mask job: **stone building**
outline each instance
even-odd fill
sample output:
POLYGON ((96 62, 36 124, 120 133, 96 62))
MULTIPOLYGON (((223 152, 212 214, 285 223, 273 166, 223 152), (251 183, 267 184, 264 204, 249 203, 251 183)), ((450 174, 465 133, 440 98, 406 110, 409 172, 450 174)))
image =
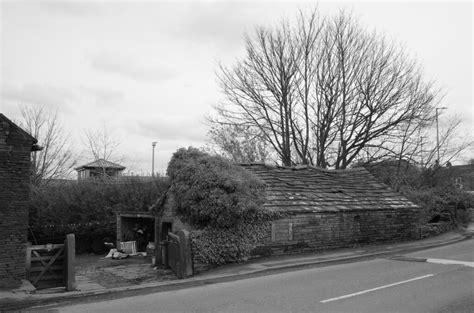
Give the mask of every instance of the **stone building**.
POLYGON ((366 170, 362 168, 339 170, 328 170, 305 166, 288 168, 256 164, 242 165, 266 183, 266 202, 264 206, 269 210, 283 213, 285 217, 273 222, 271 230, 267 237, 253 253, 257 255, 266 255, 299 252, 307 250, 323 250, 379 242, 397 241, 417 238, 419 234, 419 207, 377 180, 366 170))
MULTIPOLYGON (((254 256, 262 256, 301 252, 313 250, 323 250, 365 244, 406 240, 419 238, 419 226, 420 208, 404 197, 378 181, 365 169, 326 170, 308 166, 294 167, 282 167, 259 164, 241 165, 263 180, 266 186, 266 200, 264 207, 269 210, 282 213, 284 217, 272 222, 271 230, 254 252, 254 256)), ((161 239, 165 237, 167 232, 185 229, 192 230, 189 226, 182 223, 173 213, 173 197, 168 193, 157 206, 159 214, 156 215, 156 236, 161 239)))
POLYGON ((25 277, 26 246, 27 240, 28 214, 28 207, 30 187, 31 159, 30 152, 42 149, 36 145, 38 141, 11 121, 4 115, 0 113, 0 245, 1 249, 0 256, 0 279, 1 285, 13 286, 25 277))

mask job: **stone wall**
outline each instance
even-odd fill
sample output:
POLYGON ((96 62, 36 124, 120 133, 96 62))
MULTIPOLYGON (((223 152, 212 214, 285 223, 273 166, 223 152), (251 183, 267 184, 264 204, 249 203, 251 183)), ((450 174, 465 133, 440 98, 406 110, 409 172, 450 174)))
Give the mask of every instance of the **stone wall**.
POLYGON ((166 198, 161 208, 162 212, 156 215, 155 232, 157 238, 155 243, 157 248, 156 251, 156 260, 158 264, 162 264, 163 260, 162 250, 163 248, 161 244, 162 238, 167 229, 163 229, 164 224, 171 224, 172 232, 176 234, 177 233, 184 230, 189 231, 194 230, 191 226, 182 222, 176 215, 173 208, 174 206, 174 201, 173 197, 170 193, 166 193, 166 198))
POLYGON ((1 249, 0 256, 0 282, 17 282, 21 279, 25 279, 25 266, 28 217, 29 188, 30 170, 30 155, 33 142, 33 138, 28 138, 15 126, 1 115, 0 118, 0 245, 1 249))
MULTIPOLYGON (((187 224, 182 222, 176 215, 173 209, 174 205, 174 200, 172 195, 169 192, 166 196, 166 200, 163 205, 163 210, 162 214, 159 219, 161 224, 162 222, 172 223, 172 231, 175 232, 183 230, 191 231, 194 228, 187 224)), ((161 225, 158 225, 157 233, 161 235, 161 225)))
POLYGON ((419 238, 419 209, 392 209, 390 210, 375 210, 344 212, 335 212, 299 214, 282 219, 273 222, 271 231, 262 244, 254 250, 254 257, 305 252, 355 246, 365 244, 400 241, 419 238))

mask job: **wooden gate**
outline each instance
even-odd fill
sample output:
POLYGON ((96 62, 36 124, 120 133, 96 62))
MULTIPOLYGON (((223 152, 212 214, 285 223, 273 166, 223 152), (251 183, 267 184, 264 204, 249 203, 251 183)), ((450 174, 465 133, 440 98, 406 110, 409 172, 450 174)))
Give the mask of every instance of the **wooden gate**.
POLYGON ((28 246, 26 250, 26 277, 37 289, 41 289, 65 286, 67 291, 75 290, 76 285, 75 282, 74 263, 75 255, 75 239, 73 234, 68 234, 64 244, 52 244, 28 246))
POLYGON ((162 246, 164 250, 164 262, 165 266, 169 266, 175 273, 179 278, 186 278, 193 275, 193 268, 190 245, 189 232, 182 230, 176 234, 169 232, 168 235, 168 240, 162 243, 162 246))
POLYGON ((180 271, 181 264, 180 259, 180 241, 178 236, 170 232, 168 234, 168 251, 167 255, 168 259, 168 266, 178 275, 180 271))

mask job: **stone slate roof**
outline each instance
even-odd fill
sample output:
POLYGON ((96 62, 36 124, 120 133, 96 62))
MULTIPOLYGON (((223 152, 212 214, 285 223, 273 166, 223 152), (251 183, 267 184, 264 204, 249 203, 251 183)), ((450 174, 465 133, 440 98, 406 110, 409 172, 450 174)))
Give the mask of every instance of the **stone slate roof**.
POLYGON ((102 159, 98 159, 94 161, 76 168, 76 170, 89 169, 93 169, 97 168, 104 169, 114 169, 123 170, 126 168, 123 166, 115 163, 102 159))
POLYGON ((260 164, 240 164, 246 169, 252 172, 266 183, 267 202, 263 205, 273 211, 293 213, 328 212, 363 210, 378 210, 408 208, 419 208, 417 206, 401 195, 392 190, 388 186, 377 181, 368 171, 363 168, 340 170, 327 170, 307 166, 294 168, 272 166, 260 164))

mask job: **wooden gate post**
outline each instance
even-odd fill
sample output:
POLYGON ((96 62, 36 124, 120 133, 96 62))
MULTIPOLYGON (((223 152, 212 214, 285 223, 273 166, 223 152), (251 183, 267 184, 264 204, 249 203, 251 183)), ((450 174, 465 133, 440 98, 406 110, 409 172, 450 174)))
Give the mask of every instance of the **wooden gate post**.
POLYGON ((26 279, 29 280, 30 280, 30 276, 31 262, 31 256, 32 252, 31 249, 28 249, 32 246, 31 242, 28 242, 26 248, 26 279))
POLYGON ((191 252, 190 237, 190 233, 185 230, 180 230, 177 234, 179 238, 180 258, 180 272, 178 275, 179 278, 186 278, 193 275, 193 268, 191 252))
POLYGON ((72 291, 76 290, 75 271, 75 234, 67 234, 65 242, 65 271, 64 269, 66 291, 72 291))

